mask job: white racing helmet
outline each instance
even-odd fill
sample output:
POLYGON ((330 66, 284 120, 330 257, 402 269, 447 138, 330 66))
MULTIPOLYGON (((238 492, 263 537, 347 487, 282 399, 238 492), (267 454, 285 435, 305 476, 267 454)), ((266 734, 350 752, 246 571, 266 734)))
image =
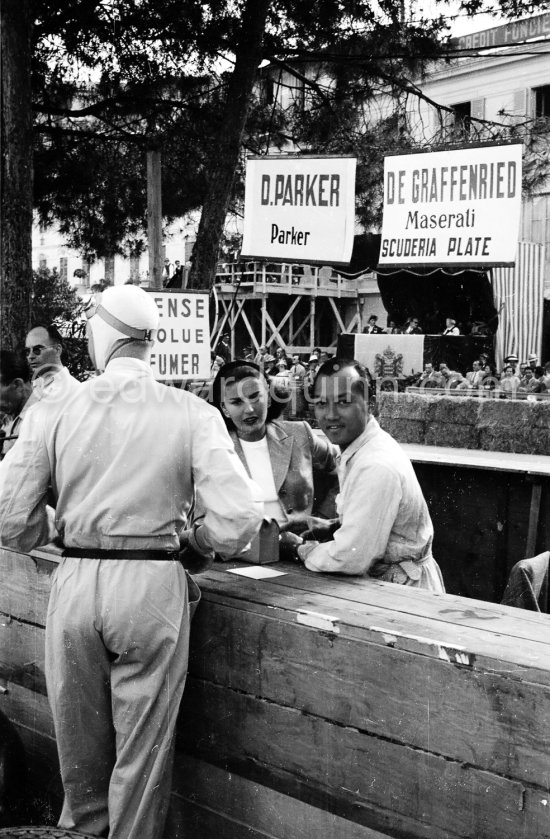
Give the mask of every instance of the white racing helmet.
POLYGON ((153 296, 137 286, 126 285, 108 288, 102 293, 101 303, 96 306, 92 304, 87 307, 85 313, 88 318, 92 336, 95 365, 98 370, 104 370, 113 352, 125 344, 137 341, 153 344, 156 337, 159 321, 159 312, 153 296))

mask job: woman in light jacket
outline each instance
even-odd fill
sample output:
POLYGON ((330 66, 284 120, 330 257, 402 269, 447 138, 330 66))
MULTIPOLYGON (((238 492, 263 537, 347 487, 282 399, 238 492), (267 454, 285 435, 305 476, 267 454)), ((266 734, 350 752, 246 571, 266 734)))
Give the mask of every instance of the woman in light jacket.
MULTIPOLYGON (((268 381, 258 365, 247 361, 237 360, 221 366, 213 383, 212 402, 222 413, 237 452, 249 474, 261 488, 267 518, 276 520, 281 530, 299 533, 308 527, 306 517, 311 515, 314 508, 314 471, 328 474, 335 472, 338 449, 323 436, 315 434, 306 421, 284 421, 276 419, 284 406, 284 396, 268 381)), ((330 508, 330 504, 319 512, 321 499, 315 499, 317 515, 335 515, 330 508)))

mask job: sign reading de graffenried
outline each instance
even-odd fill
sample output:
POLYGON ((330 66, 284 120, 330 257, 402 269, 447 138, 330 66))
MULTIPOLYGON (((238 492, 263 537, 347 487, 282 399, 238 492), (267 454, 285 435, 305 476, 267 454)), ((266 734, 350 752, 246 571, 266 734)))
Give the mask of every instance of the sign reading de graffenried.
POLYGON ((510 265, 515 263, 520 220, 522 177, 522 144, 493 145, 427 153, 385 157, 384 171, 384 202, 380 265, 510 265))
POLYGON ((244 227, 242 257, 250 259, 269 259, 279 261, 321 264, 349 264, 353 244, 355 220, 355 182, 356 158, 293 156, 279 156, 253 157, 248 159, 246 169, 244 227))
POLYGON ((151 366, 156 380, 173 381, 187 379, 208 379, 210 375, 210 341, 208 293, 164 290, 152 291, 160 316, 160 323, 151 358, 151 366))

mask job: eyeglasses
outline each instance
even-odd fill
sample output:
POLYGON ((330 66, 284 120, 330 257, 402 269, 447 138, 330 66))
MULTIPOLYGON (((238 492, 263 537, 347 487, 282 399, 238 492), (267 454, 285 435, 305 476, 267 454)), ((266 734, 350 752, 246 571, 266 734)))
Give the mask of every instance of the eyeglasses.
POLYGON ((36 356, 41 355, 42 351, 52 347, 47 347, 43 345, 36 345, 25 348, 25 354, 27 357, 31 355, 36 356))

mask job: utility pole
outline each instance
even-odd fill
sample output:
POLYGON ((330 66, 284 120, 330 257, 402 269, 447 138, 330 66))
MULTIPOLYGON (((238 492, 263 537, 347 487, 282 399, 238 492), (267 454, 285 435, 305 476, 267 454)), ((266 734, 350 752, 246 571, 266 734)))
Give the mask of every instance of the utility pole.
POLYGON ((158 289, 163 288, 162 273, 163 269, 162 256, 162 206, 161 183, 161 153, 159 149, 148 149, 147 154, 147 210, 148 232, 149 282, 151 287, 158 289))

